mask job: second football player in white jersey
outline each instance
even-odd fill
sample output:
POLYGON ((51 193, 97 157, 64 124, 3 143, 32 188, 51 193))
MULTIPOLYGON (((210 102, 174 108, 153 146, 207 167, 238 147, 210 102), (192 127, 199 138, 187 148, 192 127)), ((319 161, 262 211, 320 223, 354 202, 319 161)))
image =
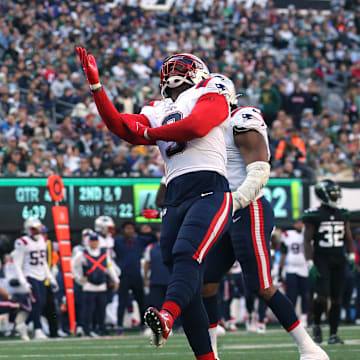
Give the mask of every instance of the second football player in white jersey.
POLYGON ((307 324, 307 315, 309 308, 309 289, 308 268, 304 252, 304 224, 300 219, 296 219, 293 225, 294 229, 291 229, 284 231, 281 237, 281 254, 279 274, 279 278, 282 278, 281 274, 282 268, 285 274, 285 284, 286 294, 295 306, 298 297, 301 297, 301 311, 300 320, 306 328, 307 324))
POLYGON ((45 280, 48 279, 51 285, 54 289, 58 288, 57 283, 49 268, 47 260, 47 245, 42 233, 43 225, 39 219, 33 218, 29 218, 24 222, 24 227, 26 235, 22 236, 15 241, 15 248, 12 254, 18 273, 18 277, 20 284, 31 294, 32 300, 32 309, 30 313, 30 319, 34 321, 35 339, 47 339, 41 328, 40 318, 45 304, 46 294, 45 280))
POLYGON ((227 174, 232 192, 234 205, 233 222, 227 234, 209 256, 205 277, 205 283, 203 291, 205 305, 207 309, 211 326, 210 331, 214 353, 216 349, 216 326, 218 319, 216 312, 216 297, 217 283, 231 266, 235 259, 239 261, 243 270, 244 279, 247 289, 262 298, 277 317, 279 321, 292 337, 298 346, 301 360, 328 360, 328 355, 314 343, 296 316, 293 306, 289 299, 276 289, 272 282, 270 274, 271 259, 270 254, 270 239, 274 223, 274 214, 271 205, 265 198, 262 191, 269 178, 270 172, 270 154, 266 124, 259 109, 251 106, 242 107, 237 109, 235 90, 231 80, 221 75, 215 75, 223 78, 231 92, 230 102, 235 109, 231 115, 230 125, 225 136, 228 161, 227 166, 227 174))

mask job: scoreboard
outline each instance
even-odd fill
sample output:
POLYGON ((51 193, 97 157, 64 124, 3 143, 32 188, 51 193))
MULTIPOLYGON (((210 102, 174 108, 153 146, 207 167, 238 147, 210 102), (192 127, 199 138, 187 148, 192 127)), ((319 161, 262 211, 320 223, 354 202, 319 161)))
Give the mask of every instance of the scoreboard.
MULTIPOLYGON (((68 207, 71 231, 79 231, 86 227, 93 227, 95 218, 101 215, 112 216, 117 226, 127 220, 143 223, 151 222, 159 223, 161 219, 154 219, 148 220, 141 216, 142 210, 146 208, 156 209, 155 201, 156 195, 160 182, 160 178, 63 178, 64 186, 64 199, 60 204, 68 207)), ((0 183, 0 233, 18 231, 22 229, 24 220, 31 216, 39 218, 49 229, 53 229, 51 210, 53 204, 46 183, 46 178, 1 178, 0 183)), ((293 219, 301 215, 303 208, 302 182, 298 179, 271 179, 263 192, 273 206, 277 225, 289 225, 293 219)))

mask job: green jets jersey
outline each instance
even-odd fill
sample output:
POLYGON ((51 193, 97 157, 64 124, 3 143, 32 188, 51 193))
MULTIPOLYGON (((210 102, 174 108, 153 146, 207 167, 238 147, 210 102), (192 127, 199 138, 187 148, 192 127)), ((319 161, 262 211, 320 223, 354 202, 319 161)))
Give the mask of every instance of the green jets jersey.
POLYGON ((344 257, 345 231, 345 225, 349 220, 349 211, 341 208, 334 208, 324 205, 319 206, 321 207, 306 209, 303 215, 303 220, 305 224, 308 223, 315 225, 315 230, 313 238, 314 244, 314 256, 319 255, 332 255, 342 257, 344 257))

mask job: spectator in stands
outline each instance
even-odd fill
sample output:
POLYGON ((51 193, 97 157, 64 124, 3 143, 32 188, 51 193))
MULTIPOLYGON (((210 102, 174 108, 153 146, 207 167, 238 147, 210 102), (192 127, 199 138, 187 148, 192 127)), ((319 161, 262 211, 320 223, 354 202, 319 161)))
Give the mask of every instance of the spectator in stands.
POLYGON ((306 160, 306 150, 305 145, 303 141, 299 135, 299 130, 293 127, 286 129, 286 134, 284 138, 278 144, 275 154, 275 160, 281 163, 285 163, 285 160, 289 160, 295 164, 295 167, 297 167, 298 163, 304 163, 306 160))
MULTIPOLYGON (((63 145, 76 143, 86 129, 91 131, 93 139, 102 139, 107 130, 98 120, 94 104, 87 88, 83 83, 78 61, 73 50, 73 44, 87 41, 92 48, 104 55, 99 61, 104 85, 120 111, 137 113, 145 102, 161 97, 154 84, 162 61, 171 52, 191 52, 205 59, 213 71, 222 72, 233 80, 239 93, 245 94, 240 103, 260 106, 269 125, 275 120, 280 120, 285 129, 296 125, 306 143, 310 136, 320 143, 325 136, 331 135, 333 145, 337 142, 337 132, 351 132, 353 124, 358 122, 360 113, 359 54, 360 49, 358 11, 346 3, 327 14, 306 9, 306 15, 292 7, 281 13, 271 1, 249 7, 246 3, 198 1, 194 2, 174 2, 169 13, 150 11, 120 3, 113 9, 103 5, 90 7, 64 2, 58 8, 44 2, 39 6, 23 2, 5 2, 2 7, 1 23, 0 50, 0 133, 19 138, 23 135, 29 136, 26 141, 29 148, 34 137, 39 136, 46 148, 51 149, 48 133, 61 129, 63 145), (296 82, 306 95, 305 110, 312 109, 313 114, 297 111, 294 106, 287 107, 296 82), (332 119, 328 129, 324 130, 321 123, 324 116, 342 113, 351 119, 347 124, 332 119), (39 114, 50 121, 44 130, 39 126, 39 114), (305 120, 311 127, 303 126, 305 120), (322 107, 329 109, 324 114, 322 107), (281 120, 284 112, 286 121, 281 120), (145 30, 139 33, 139 27, 145 30)), ((359 146, 356 141, 350 140, 344 155, 353 163, 359 146)), ((138 164, 133 174, 151 173, 154 165, 150 160, 138 164)), ((114 155, 105 148, 107 173, 111 173, 111 163, 114 155)), ((95 150, 102 152, 102 143, 95 150)))
POLYGON ((75 176, 87 177, 91 176, 92 172, 92 169, 90 165, 90 160, 84 155, 82 155, 80 156, 79 167, 72 172, 72 175, 75 176))
POLYGON ((276 118, 278 112, 281 108, 282 104, 281 103, 281 97, 279 91, 274 87, 272 82, 270 79, 266 79, 263 83, 259 101, 261 106, 265 121, 270 128, 272 123, 276 118))
POLYGON ((4 172, 4 176, 11 177, 15 177, 19 175, 19 172, 17 164, 14 161, 10 160, 6 163, 6 166, 4 172))

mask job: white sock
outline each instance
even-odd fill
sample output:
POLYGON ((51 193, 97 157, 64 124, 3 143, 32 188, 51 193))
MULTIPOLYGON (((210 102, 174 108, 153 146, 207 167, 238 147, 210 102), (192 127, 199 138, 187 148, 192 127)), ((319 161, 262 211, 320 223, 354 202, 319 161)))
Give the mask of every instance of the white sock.
POLYGON ((304 327, 300 322, 294 329, 289 332, 289 335, 292 337, 296 344, 300 352, 304 352, 303 351, 313 347, 315 344, 310 336, 307 332, 304 327))
POLYGON ((209 334, 212 348, 215 358, 218 359, 217 344, 217 326, 209 328, 209 334))

